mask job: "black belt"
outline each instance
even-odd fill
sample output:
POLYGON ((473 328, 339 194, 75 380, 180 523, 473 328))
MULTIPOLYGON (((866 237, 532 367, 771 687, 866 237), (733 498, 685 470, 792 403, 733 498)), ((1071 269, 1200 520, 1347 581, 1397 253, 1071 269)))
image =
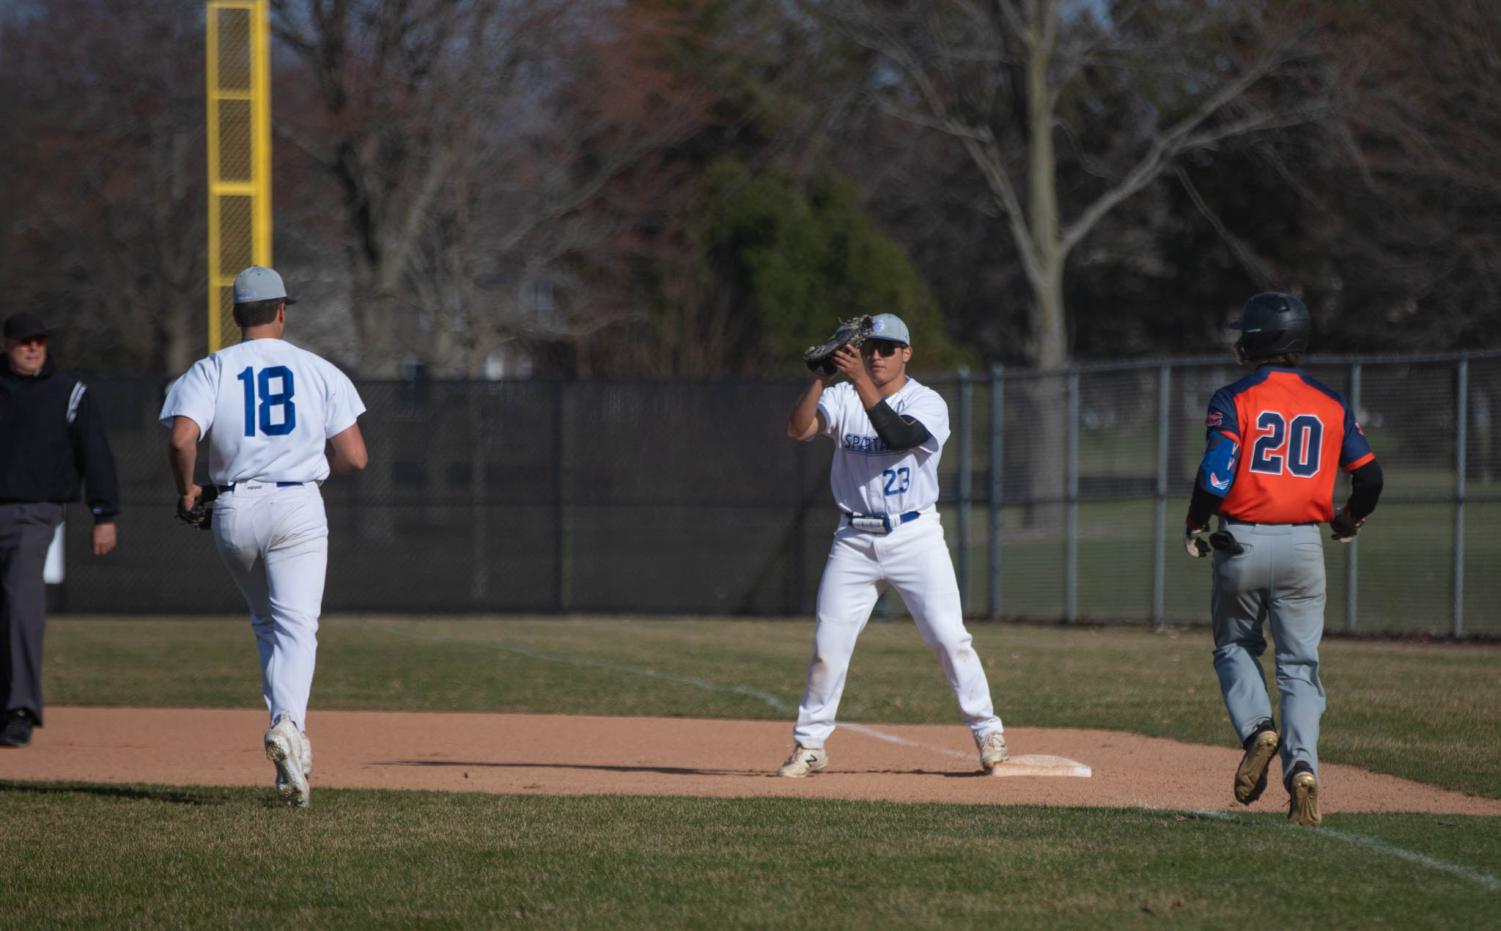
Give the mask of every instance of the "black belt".
MULTIPOLYGON (((285 482, 279 481, 274 483, 275 487, 281 488, 288 487, 299 487, 307 483, 304 482, 285 482)), ((221 493, 225 493, 232 492, 236 486, 236 482, 225 485, 218 485, 217 490, 221 493)), ((269 482, 264 482, 260 484, 274 484, 269 482)))

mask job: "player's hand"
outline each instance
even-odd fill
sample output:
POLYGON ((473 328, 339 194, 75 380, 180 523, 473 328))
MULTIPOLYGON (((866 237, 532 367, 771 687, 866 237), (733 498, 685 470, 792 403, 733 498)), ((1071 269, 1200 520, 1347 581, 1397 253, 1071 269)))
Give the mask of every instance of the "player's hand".
POLYGON ((1189 557, 1197 559, 1207 555, 1212 551, 1209 542, 1201 538, 1203 528, 1195 528, 1186 526, 1183 542, 1186 553, 1189 557))
POLYGON ((188 493, 180 496, 178 504, 181 509, 187 511, 191 511, 196 505, 204 490, 202 485, 194 484, 190 486, 188 493))
POLYGON ((1365 523, 1364 519, 1355 519, 1350 513, 1348 504, 1336 513, 1330 523, 1332 534, 1332 539, 1338 542, 1347 544, 1354 540, 1358 534, 1360 527, 1365 523))
POLYGON ((105 556, 115 548, 117 541, 116 525, 112 522, 94 524, 91 535, 92 552, 96 556, 105 556))
POLYGON ((212 516, 211 505, 216 496, 215 491, 198 485, 191 485, 188 493, 180 496, 176 508, 176 516, 182 522, 201 530, 207 530, 211 528, 212 516))
POLYGON ((856 348, 846 344, 838 349, 831 359, 839 373, 844 375, 854 384, 858 387, 862 382, 873 384, 863 359, 856 348))

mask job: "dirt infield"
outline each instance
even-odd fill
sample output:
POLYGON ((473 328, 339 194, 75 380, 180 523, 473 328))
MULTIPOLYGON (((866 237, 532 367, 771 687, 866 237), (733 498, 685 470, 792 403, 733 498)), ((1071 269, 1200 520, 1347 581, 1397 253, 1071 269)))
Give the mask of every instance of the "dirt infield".
MULTIPOLYGON (((953 725, 844 725, 829 742, 831 770, 804 780, 780 779, 771 774, 791 747, 788 723, 719 720, 490 714, 327 711, 315 713, 310 731, 315 753, 314 788, 412 789, 523 794, 586 795, 786 796, 915 802, 1240 810, 1229 791, 1238 751, 1110 731, 1014 728, 1007 731, 1012 755, 1003 780, 979 773, 968 731, 953 725)), ((274 773, 259 744, 266 722, 262 712, 191 709, 111 709, 54 707, 29 748, 0 751, 0 779, 271 787, 274 773)), ((1398 811, 1501 816, 1501 800, 1482 799, 1348 766, 1323 766, 1322 806, 1325 813, 1398 811)), ((1283 810, 1285 794, 1273 784, 1254 811, 1283 810)))

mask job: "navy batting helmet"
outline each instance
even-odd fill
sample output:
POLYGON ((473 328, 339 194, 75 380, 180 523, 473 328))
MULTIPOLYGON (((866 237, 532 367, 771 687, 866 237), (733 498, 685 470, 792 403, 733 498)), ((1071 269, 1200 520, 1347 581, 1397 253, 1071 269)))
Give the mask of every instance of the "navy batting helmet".
POLYGON ((1306 351, 1311 329, 1311 319, 1308 309, 1298 298, 1280 292, 1267 292, 1253 295, 1243 306, 1239 320, 1232 326, 1242 332, 1235 344, 1236 356, 1243 361, 1254 361, 1273 358, 1285 354, 1301 354, 1306 351))

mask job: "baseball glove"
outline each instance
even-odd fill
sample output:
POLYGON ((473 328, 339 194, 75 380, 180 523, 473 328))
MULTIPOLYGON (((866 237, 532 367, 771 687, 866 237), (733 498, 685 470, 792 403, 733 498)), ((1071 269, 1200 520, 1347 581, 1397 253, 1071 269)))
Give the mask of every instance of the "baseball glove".
POLYGON ((179 500, 176 509, 176 515, 179 520, 200 530, 210 530, 212 522, 212 505, 219 491, 215 485, 204 486, 193 508, 184 508, 179 500))
POLYGON ((848 345, 858 348, 869 335, 872 327, 872 318, 868 314, 843 321, 832 335, 822 343, 808 348, 802 356, 810 371, 833 374, 836 370, 831 358, 841 347, 848 345))

